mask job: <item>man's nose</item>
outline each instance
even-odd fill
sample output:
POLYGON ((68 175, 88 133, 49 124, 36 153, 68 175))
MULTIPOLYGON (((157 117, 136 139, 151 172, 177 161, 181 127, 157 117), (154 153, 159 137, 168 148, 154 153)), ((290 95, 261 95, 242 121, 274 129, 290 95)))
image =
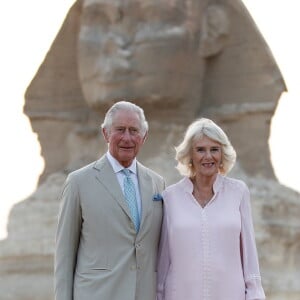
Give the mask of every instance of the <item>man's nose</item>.
POLYGON ((123 133, 123 139, 130 139, 131 137, 130 130, 129 129, 125 129, 123 133))

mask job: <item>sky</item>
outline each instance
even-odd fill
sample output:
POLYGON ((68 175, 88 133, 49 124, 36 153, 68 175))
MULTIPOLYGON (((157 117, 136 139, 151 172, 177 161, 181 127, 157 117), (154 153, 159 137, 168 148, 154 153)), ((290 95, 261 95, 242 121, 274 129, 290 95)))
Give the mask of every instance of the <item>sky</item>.
MULTIPOLYGON (((0 93, 1 97, 0 132, 1 141, 0 152, 1 179, 0 192, 0 239, 6 238, 7 217, 12 206, 18 202, 27 198, 36 188, 37 180, 43 169, 44 165, 36 135, 32 132, 29 120, 22 112, 24 103, 24 92, 41 64, 65 17, 74 0, 21 0, 17 1, 4 1, 1 6, 0 15, 0 34, 1 38, 0 61, 0 93)), ((299 35, 300 21, 297 14, 300 6, 296 0, 243 0, 271 49, 285 80, 288 90, 281 98, 271 124, 271 134, 269 142, 271 153, 271 158, 277 179, 283 184, 300 192, 300 181, 299 177, 300 161, 299 155, 300 143, 298 128, 300 131, 300 87, 298 74, 300 70, 300 50, 299 35)))

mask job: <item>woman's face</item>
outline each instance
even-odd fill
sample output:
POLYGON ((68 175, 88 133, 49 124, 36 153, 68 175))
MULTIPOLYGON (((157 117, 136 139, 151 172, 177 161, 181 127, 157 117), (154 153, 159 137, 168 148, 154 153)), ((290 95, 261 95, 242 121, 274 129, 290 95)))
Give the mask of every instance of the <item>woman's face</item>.
POLYGON ((205 136, 201 137, 203 138, 197 140, 193 142, 192 147, 192 154, 191 156, 193 167, 197 176, 214 177, 219 171, 220 165, 222 161, 222 151, 221 144, 205 136))
POLYGON ((204 66, 198 54, 199 27, 201 22, 199 14, 195 19, 197 24, 191 19, 189 10, 185 1, 149 0, 84 0, 79 37, 79 75, 87 102, 92 106, 99 106, 105 102, 126 97, 158 103, 162 101, 177 103, 196 96, 200 98, 204 66))

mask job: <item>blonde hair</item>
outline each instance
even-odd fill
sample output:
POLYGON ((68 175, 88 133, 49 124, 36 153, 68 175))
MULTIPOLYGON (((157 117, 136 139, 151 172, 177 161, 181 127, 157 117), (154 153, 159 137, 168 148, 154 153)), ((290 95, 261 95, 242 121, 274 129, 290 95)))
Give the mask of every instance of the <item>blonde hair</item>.
POLYGON ((189 125, 186 131, 183 141, 175 148, 176 152, 177 168, 181 175, 187 176, 191 178, 195 176, 195 172, 193 167, 191 163, 191 155, 192 145, 194 141, 200 139, 205 136, 221 144, 222 160, 222 164, 220 165, 219 172, 222 174, 227 174, 231 169, 234 165, 236 160, 236 152, 228 138, 225 132, 216 124, 212 120, 205 118, 200 118, 189 125))

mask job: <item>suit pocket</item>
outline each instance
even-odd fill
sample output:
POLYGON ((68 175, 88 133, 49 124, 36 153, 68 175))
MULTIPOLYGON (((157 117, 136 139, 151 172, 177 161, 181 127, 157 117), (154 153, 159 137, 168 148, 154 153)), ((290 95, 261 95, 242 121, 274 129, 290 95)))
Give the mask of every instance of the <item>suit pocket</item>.
POLYGON ((91 271, 111 271, 111 269, 107 267, 94 267, 96 268, 91 268, 91 271))
POLYGON ((102 273, 104 274, 111 271, 109 268, 105 267, 93 267, 91 268, 84 268, 76 271, 77 275, 82 278, 86 278, 92 276, 92 277, 102 273))

